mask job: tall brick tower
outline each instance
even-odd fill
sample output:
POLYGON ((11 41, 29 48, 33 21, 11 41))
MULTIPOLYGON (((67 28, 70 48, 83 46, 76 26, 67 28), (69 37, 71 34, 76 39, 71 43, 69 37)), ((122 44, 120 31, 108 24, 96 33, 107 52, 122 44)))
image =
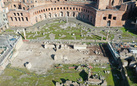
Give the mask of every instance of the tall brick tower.
POLYGON ((112 0, 112 6, 121 5, 119 4, 123 3, 123 0, 112 0))
POLYGON ((109 0, 97 0, 97 8, 103 10, 101 9, 106 9, 106 8, 109 4, 109 0))

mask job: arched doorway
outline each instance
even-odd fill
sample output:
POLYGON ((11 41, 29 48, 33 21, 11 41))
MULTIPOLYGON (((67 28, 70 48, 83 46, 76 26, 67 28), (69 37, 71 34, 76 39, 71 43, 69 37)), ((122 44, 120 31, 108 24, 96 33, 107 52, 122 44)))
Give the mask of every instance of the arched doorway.
POLYGON ((53 15, 56 17, 57 17, 57 14, 53 15))
POLYGON ((49 13, 49 18, 51 18, 51 13, 49 13))
POLYGON ((45 20, 46 18, 46 14, 44 14, 45 20))
POLYGON ((42 16, 40 14, 40 18, 42 21, 42 16))
POLYGON ((107 21, 107 26, 111 26, 111 21, 109 21, 111 20, 107 21))
POLYGON ((63 12, 61 10, 60 15, 61 18, 63 16, 63 12))
POLYGON ((73 12, 73 17, 75 17, 75 12, 73 12))
POLYGON ((69 18, 69 12, 67 10, 67 15, 69 18))
POLYGON ((36 22, 38 22, 37 16, 36 18, 36 22))
POLYGON ((81 13, 78 13, 78 17, 80 20, 81 16, 81 13))

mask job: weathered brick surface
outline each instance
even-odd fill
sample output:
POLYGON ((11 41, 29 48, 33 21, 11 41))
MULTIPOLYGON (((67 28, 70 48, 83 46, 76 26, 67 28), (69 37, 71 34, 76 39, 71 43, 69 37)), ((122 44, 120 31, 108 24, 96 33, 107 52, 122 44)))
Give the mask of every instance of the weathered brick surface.
POLYGON ((16 1, 8 0, 3 0, 5 4, 9 9, 10 10, 8 14, 7 13, 8 17, 9 25, 12 26, 19 26, 24 27, 31 26, 39 22, 48 18, 63 17, 67 16, 70 17, 74 17, 87 21, 97 27, 111 26, 112 27, 119 26, 123 26, 128 16, 128 12, 130 12, 131 11, 127 11, 130 9, 131 5, 133 5, 136 3, 124 3, 120 1, 122 0, 97 0, 85 1, 87 0, 79 1, 75 1, 69 0, 71 1, 61 0, 36 0, 38 1, 31 0, 33 1, 29 0, 27 3, 27 0, 19 0, 22 2, 16 1), (116 6, 119 6, 119 8, 116 8, 116 6), (11 3, 8 3, 9 2, 11 3), (128 10, 127 9, 128 7, 128 10))

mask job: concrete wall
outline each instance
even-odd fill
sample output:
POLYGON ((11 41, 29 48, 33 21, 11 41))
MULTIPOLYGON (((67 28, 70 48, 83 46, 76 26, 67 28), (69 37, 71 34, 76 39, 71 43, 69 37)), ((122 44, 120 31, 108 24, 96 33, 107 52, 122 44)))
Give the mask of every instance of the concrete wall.
POLYGON ((87 47, 87 45, 74 45, 74 49, 86 49, 87 47))
POLYGON ((16 50, 18 50, 22 45, 23 44, 22 37, 20 37, 17 41, 15 47, 16 50))

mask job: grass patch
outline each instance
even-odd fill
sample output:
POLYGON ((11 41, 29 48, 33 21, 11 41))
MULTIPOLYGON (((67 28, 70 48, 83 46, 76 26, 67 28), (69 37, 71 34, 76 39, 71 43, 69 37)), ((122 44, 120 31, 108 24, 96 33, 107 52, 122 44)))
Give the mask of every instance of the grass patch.
MULTIPOLYGON (((55 83, 58 82, 65 82, 67 80, 76 81, 80 78, 84 80, 85 79, 87 78, 82 78, 86 76, 87 76, 88 72, 88 70, 84 72, 85 71, 78 71, 74 69, 68 69, 68 67, 78 66, 78 64, 63 64, 63 67, 59 68, 60 69, 53 68, 53 69, 48 71, 46 75, 47 75, 49 76, 42 75, 38 75, 33 72, 31 72, 24 68, 14 68, 10 67, 10 66, 5 69, 3 74, 0 77, 0 82, 1 86, 24 86, 22 85, 35 86, 37 83, 37 86, 55 86, 55 83), (13 77, 9 79, 8 78, 4 78, 6 77, 13 77)), ((108 83, 108 85, 114 86, 111 72, 109 75, 104 73, 102 69, 103 68, 98 68, 98 65, 97 65, 92 69, 90 70, 93 72, 100 73, 103 77, 104 75, 108 83)), ((110 70, 110 69, 109 65, 105 70, 110 70)), ((80 82, 80 83, 84 83, 82 82, 84 81, 80 82)), ((60 65, 55 65, 58 66, 60 65)))
POLYGON ((14 32, 14 30, 8 29, 6 29, 5 32, 14 32))
POLYGON ((126 28, 122 27, 121 29, 123 33, 128 34, 130 34, 132 36, 136 36, 137 38, 137 32, 135 30, 131 30, 130 28, 129 32, 126 28))

